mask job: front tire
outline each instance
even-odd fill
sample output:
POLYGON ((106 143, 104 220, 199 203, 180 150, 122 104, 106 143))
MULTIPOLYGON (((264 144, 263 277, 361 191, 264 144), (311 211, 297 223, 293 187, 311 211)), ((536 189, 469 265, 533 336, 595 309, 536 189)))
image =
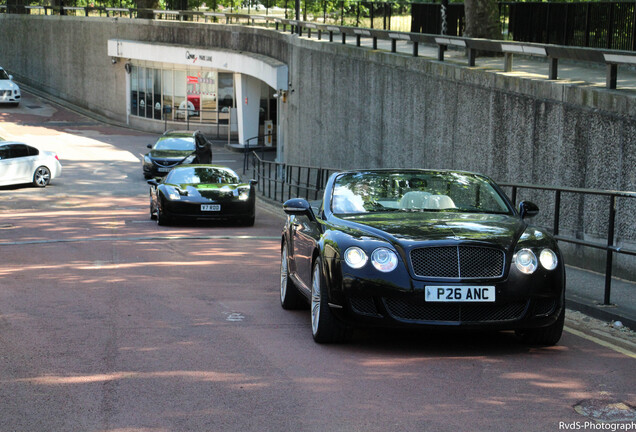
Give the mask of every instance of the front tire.
POLYGON ((347 328, 341 324, 333 314, 329 306, 322 271, 322 262, 319 256, 315 261, 313 268, 312 277, 311 313, 312 335, 315 342, 320 343, 329 343, 340 342, 346 340, 348 335, 347 328))
POLYGON ((254 226, 255 222, 255 215, 253 215, 243 219, 243 225, 247 227, 251 227, 254 226))
POLYGON ((33 178, 33 185, 37 187, 41 187, 42 188, 48 185, 51 179, 51 173, 49 169, 45 166, 40 166, 35 170, 33 178))
POLYGON ((304 298, 289 276, 287 246, 284 244, 281 254, 280 281, 280 300, 282 308, 288 310, 300 309, 307 306, 304 298))
POLYGON ((516 335, 525 343, 529 345, 552 346, 556 344, 561 338, 563 330, 565 317, 565 306, 563 306, 560 315, 554 323, 546 327, 541 328, 525 329, 515 331, 516 335))
POLYGON ((150 205, 150 219, 152 220, 156 220, 157 218, 157 216, 155 212, 151 200, 150 205))
POLYGON ((157 206, 156 218, 158 226, 165 226, 170 224, 171 220, 164 214, 159 206, 157 206))

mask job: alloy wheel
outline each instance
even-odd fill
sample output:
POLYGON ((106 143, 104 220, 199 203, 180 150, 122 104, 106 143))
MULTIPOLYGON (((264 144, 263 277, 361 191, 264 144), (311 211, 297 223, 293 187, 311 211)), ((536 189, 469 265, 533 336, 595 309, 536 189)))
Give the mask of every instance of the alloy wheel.
POLYGON ((281 302, 284 302, 287 292, 288 269, 287 258, 287 248, 288 247, 284 246, 281 256, 280 279, 280 292, 281 302))
POLYGON ((42 166, 37 168, 34 174, 34 184, 39 187, 45 187, 50 181, 51 175, 49 169, 46 167, 42 166))
POLYGON ((318 333, 320 322, 321 297, 320 276, 321 278, 319 265, 315 265, 314 268, 312 280, 311 310, 311 315, 312 331, 315 336, 318 333))

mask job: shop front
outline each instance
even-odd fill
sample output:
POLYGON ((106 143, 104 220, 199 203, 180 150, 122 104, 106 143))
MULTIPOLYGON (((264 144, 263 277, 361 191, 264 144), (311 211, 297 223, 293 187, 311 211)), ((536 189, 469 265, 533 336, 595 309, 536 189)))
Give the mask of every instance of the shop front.
POLYGON ((280 115, 283 99, 276 96, 287 90, 288 76, 287 66, 277 60, 254 54, 218 49, 199 49, 142 42, 119 40, 108 40, 108 55, 116 62, 125 62, 126 80, 126 104, 127 120, 130 125, 150 130, 165 129, 197 129, 214 138, 227 139, 241 146, 272 145, 282 148, 283 140, 280 115))

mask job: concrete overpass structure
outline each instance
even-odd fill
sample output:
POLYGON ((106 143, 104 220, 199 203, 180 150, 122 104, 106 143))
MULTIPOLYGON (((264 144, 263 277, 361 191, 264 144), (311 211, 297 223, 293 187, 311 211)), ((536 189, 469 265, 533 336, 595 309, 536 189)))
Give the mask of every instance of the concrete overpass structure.
MULTIPOLYGON (((529 183, 612 190, 636 190, 636 94, 577 83, 531 78, 429 59, 317 40, 263 28, 227 25, 114 18, 95 18, 1 14, 0 62, 18 81, 107 118, 144 130, 163 131, 167 121, 146 115, 131 115, 130 66, 178 73, 187 62, 187 52, 207 60, 196 63, 199 72, 213 71, 217 80, 226 73, 233 77, 234 107, 243 120, 242 142, 250 136, 256 111, 247 106, 260 89, 262 99, 274 94, 285 96, 275 99, 278 159, 286 163, 343 168, 392 166, 460 169, 482 172, 501 182, 529 183)), ((597 200, 575 198, 561 216, 562 229, 583 237, 603 237, 607 205, 597 200)), ((618 203, 621 220, 617 233, 618 243, 636 244, 636 202, 618 203)), ((572 259, 585 263, 596 258, 571 250, 572 259)), ((628 273, 634 273, 632 262, 628 258, 616 264, 628 273)), ((190 126, 205 130, 205 124, 190 126)))

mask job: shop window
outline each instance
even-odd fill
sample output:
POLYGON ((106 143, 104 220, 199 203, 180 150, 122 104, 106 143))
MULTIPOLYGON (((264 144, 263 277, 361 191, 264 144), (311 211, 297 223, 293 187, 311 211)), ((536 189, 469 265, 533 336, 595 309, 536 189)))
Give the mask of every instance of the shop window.
POLYGON ((163 73, 163 114, 165 119, 172 120, 173 118, 173 71, 169 70, 164 70, 163 73))
POLYGON ((153 70, 154 75, 153 86, 154 110, 153 108, 154 114, 154 119, 161 120, 162 118, 162 110, 161 87, 161 70, 157 69, 153 70))
POLYGON ((234 90, 233 73, 219 73, 218 75, 218 101, 219 119, 219 123, 225 124, 229 124, 230 115, 230 111, 234 106, 234 90))
POLYGON ((216 96, 217 91, 216 84, 217 81, 216 72, 210 71, 202 72, 200 78, 199 78, 201 102, 200 117, 202 121, 209 123, 214 123, 217 121, 216 110, 217 109, 216 96))
POLYGON ((176 120, 181 119, 185 119, 187 110, 186 107, 186 71, 174 71, 174 100, 173 104, 174 118, 176 120))
POLYGON ((145 69, 145 87, 146 91, 145 96, 146 96, 145 103, 146 112, 145 116, 148 118, 153 118, 153 69, 145 69))
POLYGON ((132 66, 130 78, 131 90, 131 96, 130 101, 131 105, 130 107, 131 115, 138 116, 138 104, 139 100, 138 87, 139 89, 138 82, 138 67, 132 66))
POLYGON ((145 84, 146 76, 146 69, 141 67, 138 70, 138 86, 139 104, 139 108, 138 115, 145 118, 146 108, 146 88, 145 84))

